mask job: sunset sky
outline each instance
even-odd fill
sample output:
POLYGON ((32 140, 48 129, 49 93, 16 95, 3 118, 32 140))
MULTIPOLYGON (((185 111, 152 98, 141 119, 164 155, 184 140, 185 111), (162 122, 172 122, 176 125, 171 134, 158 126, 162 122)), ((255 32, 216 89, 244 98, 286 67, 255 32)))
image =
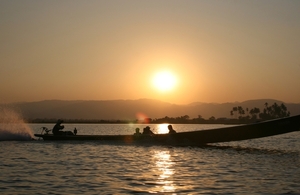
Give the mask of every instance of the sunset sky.
POLYGON ((279 0, 218 1, 198 0, 109 0, 105 1, 95 0, 51 0, 47 1, 33 0, 0 0, 0 94, 0 103, 59 99, 57 100, 106 100, 150 98, 177 104, 186 104, 194 102, 213 102, 217 103, 241 101, 252 99, 270 98, 292 103, 300 103, 300 1, 296 0, 285 1, 279 0))

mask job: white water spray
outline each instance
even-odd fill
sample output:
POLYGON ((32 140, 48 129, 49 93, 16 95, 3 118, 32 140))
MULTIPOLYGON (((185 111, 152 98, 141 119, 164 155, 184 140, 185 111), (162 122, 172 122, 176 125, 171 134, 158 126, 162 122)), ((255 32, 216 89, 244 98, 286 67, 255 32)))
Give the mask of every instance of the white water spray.
POLYGON ((18 112, 11 108, 0 107, 0 141, 5 141, 16 140, 20 141, 21 140, 32 140, 34 136, 31 130, 27 124, 24 121, 21 116, 18 112))

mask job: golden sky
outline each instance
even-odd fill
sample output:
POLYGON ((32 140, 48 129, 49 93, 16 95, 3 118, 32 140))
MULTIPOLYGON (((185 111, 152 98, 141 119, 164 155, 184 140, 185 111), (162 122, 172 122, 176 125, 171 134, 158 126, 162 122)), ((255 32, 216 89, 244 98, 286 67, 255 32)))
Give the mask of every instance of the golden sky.
POLYGON ((300 1, 296 0, 283 1, 279 0, 224 1, 180 0, 109 0, 105 1, 95 0, 84 1, 80 0, 45 1, 35 0, 0 0, 0 26, 1 30, 0 41, 0 102, 36 101, 56 99, 63 100, 105 100, 150 98, 178 104, 185 104, 193 102, 214 102, 218 103, 240 101, 252 99, 270 98, 288 102, 300 103, 300 1), (153 80, 157 74, 164 74, 163 78, 171 77, 175 81, 153 80), (165 86, 165 82, 171 82, 172 86, 165 86))

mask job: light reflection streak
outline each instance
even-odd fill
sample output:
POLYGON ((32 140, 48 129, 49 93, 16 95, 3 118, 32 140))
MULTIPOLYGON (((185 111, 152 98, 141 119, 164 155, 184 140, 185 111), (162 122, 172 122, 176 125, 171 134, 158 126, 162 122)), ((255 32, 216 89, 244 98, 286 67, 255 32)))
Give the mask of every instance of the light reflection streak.
POLYGON ((169 132, 168 127, 169 124, 158 124, 157 127, 158 129, 155 131, 159 134, 165 134, 169 132))
POLYGON ((158 184, 156 187, 158 192, 175 192, 176 188, 176 184, 175 186, 173 179, 173 174, 174 176, 175 172, 174 168, 175 162, 173 162, 171 158, 170 151, 166 150, 165 151, 159 150, 155 151, 153 156, 155 164, 155 168, 156 168, 155 172, 156 172, 158 176, 156 184, 157 183, 158 184))

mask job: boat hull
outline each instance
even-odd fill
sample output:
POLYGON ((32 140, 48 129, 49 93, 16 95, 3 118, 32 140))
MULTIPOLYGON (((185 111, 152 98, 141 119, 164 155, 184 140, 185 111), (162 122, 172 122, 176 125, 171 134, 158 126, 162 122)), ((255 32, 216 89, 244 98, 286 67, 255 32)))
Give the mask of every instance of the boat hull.
POLYGON ((126 143, 130 144, 134 143, 157 144, 185 145, 204 145, 210 143, 237 141, 273 136, 300 130, 300 115, 290 117, 244 125, 240 125, 231 127, 222 128, 207 130, 201 130, 185 132, 179 132, 175 134, 166 134, 144 135, 137 136, 133 135, 62 135, 42 134, 35 134, 35 136, 42 138, 45 140, 93 140, 109 142, 112 141, 126 143))

